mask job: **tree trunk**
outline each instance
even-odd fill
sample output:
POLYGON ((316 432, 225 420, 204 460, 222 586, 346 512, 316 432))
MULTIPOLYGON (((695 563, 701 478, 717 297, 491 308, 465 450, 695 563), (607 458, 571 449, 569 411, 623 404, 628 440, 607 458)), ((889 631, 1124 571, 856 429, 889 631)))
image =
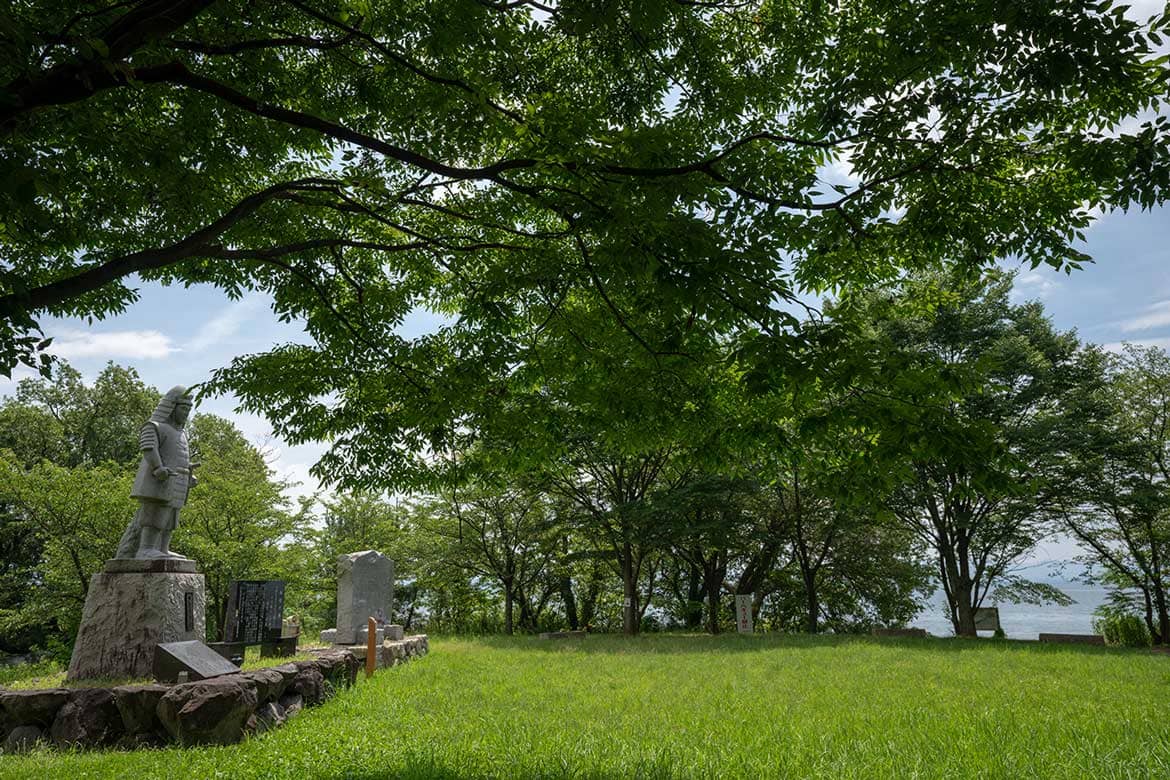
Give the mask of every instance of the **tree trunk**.
POLYGON ((707 565, 704 578, 707 592, 708 612, 708 632, 714 635, 720 633, 719 617, 721 602, 722 579, 719 575, 718 566, 712 562, 707 565))
POLYGON ((954 603, 952 607, 952 620, 956 635, 963 637, 974 638, 978 636, 975 626, 974 615, 974 609, 971 602, 971 584, 963 582, 955 584, 952 591, 954 595, 954 603))
POLYGON ((570 577, 566 575, 560 579, 560 592, 564 606, 567 620, 571 630, 578 630, 580 625, 578 618, 576 600, 573 592, 572 581, 570 577))
POLYGON ((684 614, 685 625, 687 629, 694 630, 701 627, 703 620, 703 608, 702 604, 704 597, 705 580, 703 571, 695 563, 689 563, 687 573, 687 597, 684 614))
POLYGON ((510 636, 513 635, 514 629, 513 623, 514 593, 510 578, 504 579, 505 603, 505 633, 510 636))
POLYGON ((634 564, 632 545, 627 541, 623 547, 621 564, 624 598, 623 621, 623 633, 629 636, 638 635, 639 629, 638 608, 637 568, 634 564))
POLYGON ((819 633, 819 600, 816 582, 816 570, 807 570, 802 572, 805 592, 806 608, 805 631, 811 634, 819 633))
POLYGON ((586 591, 581 607, 581 624, 587 629, 592 624, 596 614, 596 606, 600 591, 600 583, 597 568, 597 564, 595 564, 590 574, 586 591))
POLYGON ((1154 594, 1157 611, 1158 621, 1157 631, 1151 633, 1154 643, 1158 645, 1165 645, 1170 644, 1170 610, 1168 606, 1165 592, 1159 583, 1155 581, 1154 586, 1154 594))

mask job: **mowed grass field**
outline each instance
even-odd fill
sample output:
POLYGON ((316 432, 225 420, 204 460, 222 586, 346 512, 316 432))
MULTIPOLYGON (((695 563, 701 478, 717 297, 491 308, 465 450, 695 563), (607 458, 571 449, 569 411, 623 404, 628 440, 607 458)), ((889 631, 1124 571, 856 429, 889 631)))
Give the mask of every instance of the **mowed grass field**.
POLYGON ((582 641, 552 642, 533 639, 431 640, 431 655, 380 673, 319 708, 302 712, 282 728, 234 747, 67 754, 48 752, 0 757, 0 777, 59 778, 134 778, 779 777, 871 778, 936 777, 1170 778, 1170 656, 1131 651, 986 641, 736 636, 590 637, 582 641))

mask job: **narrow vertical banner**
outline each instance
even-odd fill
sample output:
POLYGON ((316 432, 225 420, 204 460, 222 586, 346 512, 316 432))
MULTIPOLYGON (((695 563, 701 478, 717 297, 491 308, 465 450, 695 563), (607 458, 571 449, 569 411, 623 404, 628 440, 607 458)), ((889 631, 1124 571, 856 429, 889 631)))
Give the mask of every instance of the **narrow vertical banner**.
POLYGON ((367 641, 366 664, 366 678, 368 679, 373 676, 376 667, 377 659, 376 634, 377 625, 374 617, 369 617, 367 623, 367 641))
POLYGON ((747 594, 743 595, 736 595, 735 600, 737 620, 737 628, 739 633, 753 633, 752 603, 754 598, 752 594, 747 594))

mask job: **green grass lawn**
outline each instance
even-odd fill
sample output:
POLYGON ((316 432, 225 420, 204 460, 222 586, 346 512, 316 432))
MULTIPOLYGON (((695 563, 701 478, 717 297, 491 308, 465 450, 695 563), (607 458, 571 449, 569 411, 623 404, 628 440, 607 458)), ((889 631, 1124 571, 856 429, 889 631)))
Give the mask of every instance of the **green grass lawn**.
POLYGON ((533 639, 431 640, 431 655, 380 673, 321 707, 301 713, 281 729, 234 747, 121 753, 35 754, 0 758, 0 777, 70 778, 563 777, 1058 777, 1069 778, 1170 777, 1170 657, 1142 652, 990 641, 849 639, 845 638, 656 636, 631 640, 593 635, 584 641, 555 643, 533 639))

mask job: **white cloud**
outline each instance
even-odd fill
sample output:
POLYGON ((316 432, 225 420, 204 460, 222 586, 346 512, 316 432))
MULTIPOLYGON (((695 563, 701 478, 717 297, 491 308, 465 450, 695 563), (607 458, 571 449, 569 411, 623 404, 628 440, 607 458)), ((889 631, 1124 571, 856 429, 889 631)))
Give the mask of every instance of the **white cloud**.
POLYGON ((836 150, 836 156, 829 164, 818 169, 818 177, 823 184, 836 184, 851 187, 858 185, 861 181, 852 164, 852 151, 848 149, 836 150))
POLYGON ((57 332, 52 343, 47 351, 61 358, 67 359, 90 358, 151 360, 165 358, 179 350, 168 336, 156 330, 133 330, 97 332, 65 329, 57 332))
POLYGON ((1045 300, 1061 287, 1059 283, 1054 277, 1056 272, 1046 272, 1036 269, 1024 271, 1016 277, 1012 294, 1013 299, 1020 300, 1045 300))
POLYGON ((1102 345, 1102 348, 1110 352, 1119 353, 1123 352, 1123 346, 1128 343, 1149 347, 1155 347, 1170 350, 1170 337, 1156 337, 1154 338, 1141 338, 1119 342, 1112 342, 1102 345))
POLYGON ((1170 325, 1170 300, 1163 300, 1155 303, 1147 307, 1145 313, 1121 323, 1120 327, 1123 332, 1131 332, 1147 330, 1170 325))
POLYGON ((187 344, 186 348, 192 352, 200 352, 217 345, 238 333, 241 329, 266 303, 264 296, 258 295, 249 295, 222 309, 219 314, 207 321, 187 344))

